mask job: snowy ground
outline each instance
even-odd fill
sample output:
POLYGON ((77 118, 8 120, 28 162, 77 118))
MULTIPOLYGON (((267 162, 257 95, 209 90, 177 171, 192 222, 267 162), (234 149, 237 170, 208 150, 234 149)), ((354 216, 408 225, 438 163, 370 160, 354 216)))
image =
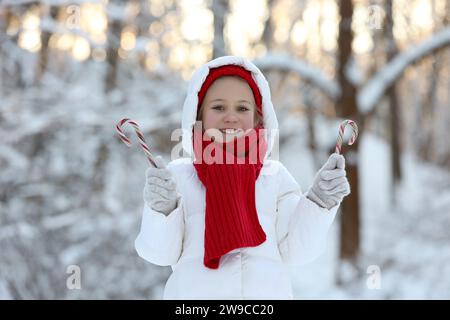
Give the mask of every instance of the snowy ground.
MULTIPOLYGON (((389 150, 385 142, 370 134, 361 137, 360 146, 361 150, 359 159, 361 168, 360 182, 362 197, 362 257, 360 263, 364 273, 370 265, 377 265, 381 270, 380 289, 370 289, 367 282, 372 273, 363 274, 359 279, 351 281, 346 286, 337 286, 334 279, 338 261, 338 221, 336 220, 329 234, 329 245, 323 255, 311 264, 291 271, 294 282, 295 298, 300 299, 450 299, 450 173, 436 167, 419 163, 408 152, 404 153, 402 160, 404 180, 399 189, 396 206, 390 203, 389 171, 390 173, 389 150)), ((287 165, 301 185, 306 184, 312 180, 311 173, 296 171, 294 154, 286 155, 287 165), (302 175, 307 177, 307 182, 301 179, 302 175)))

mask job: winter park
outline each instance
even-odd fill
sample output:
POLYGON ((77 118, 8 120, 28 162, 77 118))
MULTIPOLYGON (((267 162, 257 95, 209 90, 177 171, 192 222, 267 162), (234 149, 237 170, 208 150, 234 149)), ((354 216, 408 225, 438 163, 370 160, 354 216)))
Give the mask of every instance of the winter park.
MULTIPOLYGON (((0 0, 0 300, 101 300, 112 299, 153 300, 240 300, 407 300, 450 300, 450 0, 40 0, 0 0)), ((180 304, 180 314, 207 314, 211 309, 196 309, 180 304)))

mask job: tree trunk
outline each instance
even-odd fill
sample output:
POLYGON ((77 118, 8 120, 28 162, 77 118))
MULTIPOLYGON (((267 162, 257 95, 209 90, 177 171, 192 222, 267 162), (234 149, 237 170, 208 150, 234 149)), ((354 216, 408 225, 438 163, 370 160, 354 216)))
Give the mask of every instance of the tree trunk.
MULTIPOLYGON (((444 65, 446 51, 443 52, 437 52, 434 56, 430 57, 432 60, 432 69, 429 78, 429 85, 425 95, 423 105, 420 114, 422 133, 423 138, 419 147, 419 155, 423 160, 432 162, 436 160, 434 159, 435 143, 435 111, 437 107, 438 101, 437 93, 439 85, 439 74, 444 65)), ((440 24, 436 23, 434 29, 439 29, 440 25, 445 26, 449 23, 449 19, 450 13, 447 11, 450 10, 450 1, 447 0, 446 5, 446 11, 447 13, 440 24)), ((432 3, 432 8, 433 16, 437 15, 435 0, 432 3)))
MULTIPOLYGON (((3 41, 6 41, 7 35, 7 30, 10 22, 11 16, 11 12, 8 7, 7 7, 2 10, 0 10, 0 92, 1 96, 6 91, 4 85, 6 77, 6 72, 3 63, 5 60, 6 56, 3 50, 3 41)), ((0 113, 0 123, 2 119, 2 116, 0 113)))
MULTIPOLYGON (((14 68, 9 68, 3 67, 3 85, 5 90, 8 87, 14 88, 12 87, 24 88, 26 85, 25 81, 23 78, 23 68, 21 61, 15 57, 12 59, 12 53, 5 51, 1 54, 7 58, 0 57, 2 59, 0 62, 1 63, 7 59, 11 59, 13 60, 14 68)), ((12 6, 8 7, 7 5, 3 10, 3 13, 5 17, 5 25, 4 23, 5 32, 1 35, 4 37, 4 41, 9 41, 14 44, 16 51, 17 49, 20 32, 15 32, 17 33, 11 36, 6 34, 6 32, 13 18, 14 17, 22 21, 22 16, 25 11, 32 5, 29 4, 22 4, 15 8, 12 6)), ((0 46, 3 44, 0 40, 0 46)))
MULTIPOLYGON (((342 153, 346 159, 346 166, 347 176, 351 189, 351 194, 345 198, 341 205, 340 228, 340 255, 341 263, 348 262, 354 267, 356 267, 360 244, 360 222, 359 199, 359 174, 357 162, 358 154, 358 139, 348 152, 343 142, 342 147, 342 153)), ((353 33, 351 28, 353 11, 353 4, 351 0, 340 0, 339 9, 341 19, 339 24, 338 47, 338 64, 337 68, 338 79, 341 90, 341 95, 336 104, 336 112, 338 116, 355 120, 361 129, 363 125, 360 120, 358 115, 356 98, 357 94, 357 89, 347 76, 346 71, 347 65, 352 58, 352 47, 353 33)), ((338 272, 337 282, 341 284, 341 273, 338 272)))
POLYGON ((320 159, 317 150, 317 141, 315 133, 316 131, 315 120, 316 110, 314 107, 314 100, 312 95, 314 95, 313 88, 306 84, 306 88, 302 91, 304 92, 303 97, 303 102, 305 106, 306 110, 307 124, 308 139, 309 143, 309 148, 313 156, 313 161, 318 164, 320 163, 320 159))
MULTIPOLYGON (((108 21, 107 42, 106 58, 107 68, 105 80, 105 92, 107 93, 113 90, 117 85, 118 63, 119 58, 118 54, 118 50, 120 46, 120 38, 122 29, 122 25, 121 21, 115 18, 109 17, 108 21)), ((116 6, 120 5, 120 1, 117 0, 110 2, 111 4, 116 6)))
MULTIPOLYGON (((39 53, 39 57, 36 74, 35 75, 35 84, 38 84, 41 80, 47 68, 48 63, 49 49, 49 40, 52 34, 52 32, 48 30, 42 30, 41 35, 41 49, 39 53)), ((58 7, 49 5, 50 17, 53 21, 57 20, 58 11, 59 9, 58 7)), ((48 13, 47 8, 41 8, 44 12, 43 17, 46 18, 48 13)), ((46 6, 45 4, 42 6, 46 6)))
POLYGON ((109 92, 117 86, 117 82, 118 56, 118 51, 120 44, 121 22, 114 20, 108 24, 108 45, 106 55, 107 69, 105 81, 105 91, 109 92))
POLYGON ((229 8, 229 4, 227 0, 212 0, 212 9, 214 16, 214 29, 213 52, 213 58, 215 58, 226 55, 224 36, 225 19, 229 8))
POLYGON ((265 21, 262 39, 266 48, 268 52, 272 51, 273 47, 274 35, 274 29, 273 22, 271 18, 271 13, 273 8, 274 2, 274 0, 268 0, 267 5, 268 9, 268 13, 267 20, 265 21))
MULTIPOLYGON (((391 200, 394 204, 397 197, 395 197, 397 186, 401 179, 401 171, 400 154, 401 154, 399 138, 402 131, 400 128, 400 113, 396 83, 394 82, 387 91, 388 101, 389 99, 390 119, 391 160, 392 180, 392 196, 391 200)), ((385 49, 387 60, 387 62, 391 61, 398 53, 397 45, 393 35, 393 23, 392 0, 386 0, 385 9, 386 13, 384 31, 385 29, 385 49)))

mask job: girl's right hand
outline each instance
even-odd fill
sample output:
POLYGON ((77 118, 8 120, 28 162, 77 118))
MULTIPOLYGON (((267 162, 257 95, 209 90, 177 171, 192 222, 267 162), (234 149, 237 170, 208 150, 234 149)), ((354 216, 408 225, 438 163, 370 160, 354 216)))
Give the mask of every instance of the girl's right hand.
POLYGON ((157 156, 154 160, 158 168, 149 167, 146 171, 146 181, 144 189, 143 196, 145 203, 154 210, 165 214, 166 216, 172 212, 176 208, 178 196, 176 189, 176 185, 170 172, 167 168, 161 156, 157 156))

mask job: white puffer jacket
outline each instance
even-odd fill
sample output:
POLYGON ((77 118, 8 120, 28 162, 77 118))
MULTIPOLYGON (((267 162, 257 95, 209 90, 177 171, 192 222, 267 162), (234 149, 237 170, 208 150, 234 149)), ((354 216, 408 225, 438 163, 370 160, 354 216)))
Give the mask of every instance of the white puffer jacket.
POLYGON ((211 61, 199 68, 190 83, 183 109, 182 127, 183 131, 183 149, 188 155, 192 155, 192 127, 195 122, 197 106, 197 94, 208 73, 209 68, 229 64, 241 65, 251 72, 262 94, 264 125, 268 132, 266 138, 269 143, 269 149, 262 169, 255 186, 256 207, 259 221, 268 239, 260 246, 235 249, 222 257, 218 269, 209 269, 203 265, 204 247, 205 189, 198 177, 192 162, 192 158, 182 158, 171 161, 167 166, 173 175, 180 198, 176 209, 167 216, 155 211, 144 204, 141 230, 135 241, 135 248, 140 256, 151 263, 162 266, 172 266, 173 272, 166 283, 163 299, 292 299, 293 295, 287 265, 300 266, 313 260, 321 254, 325 246, 328 231, 335 217, 339 204, 329 210, 320 207, 305 197, 296 181, 281 163, 268 157, 276 136, 278 122, 272 105, 268 83, 258 68, 248 60, 233 56, 225 56, 211 61))

